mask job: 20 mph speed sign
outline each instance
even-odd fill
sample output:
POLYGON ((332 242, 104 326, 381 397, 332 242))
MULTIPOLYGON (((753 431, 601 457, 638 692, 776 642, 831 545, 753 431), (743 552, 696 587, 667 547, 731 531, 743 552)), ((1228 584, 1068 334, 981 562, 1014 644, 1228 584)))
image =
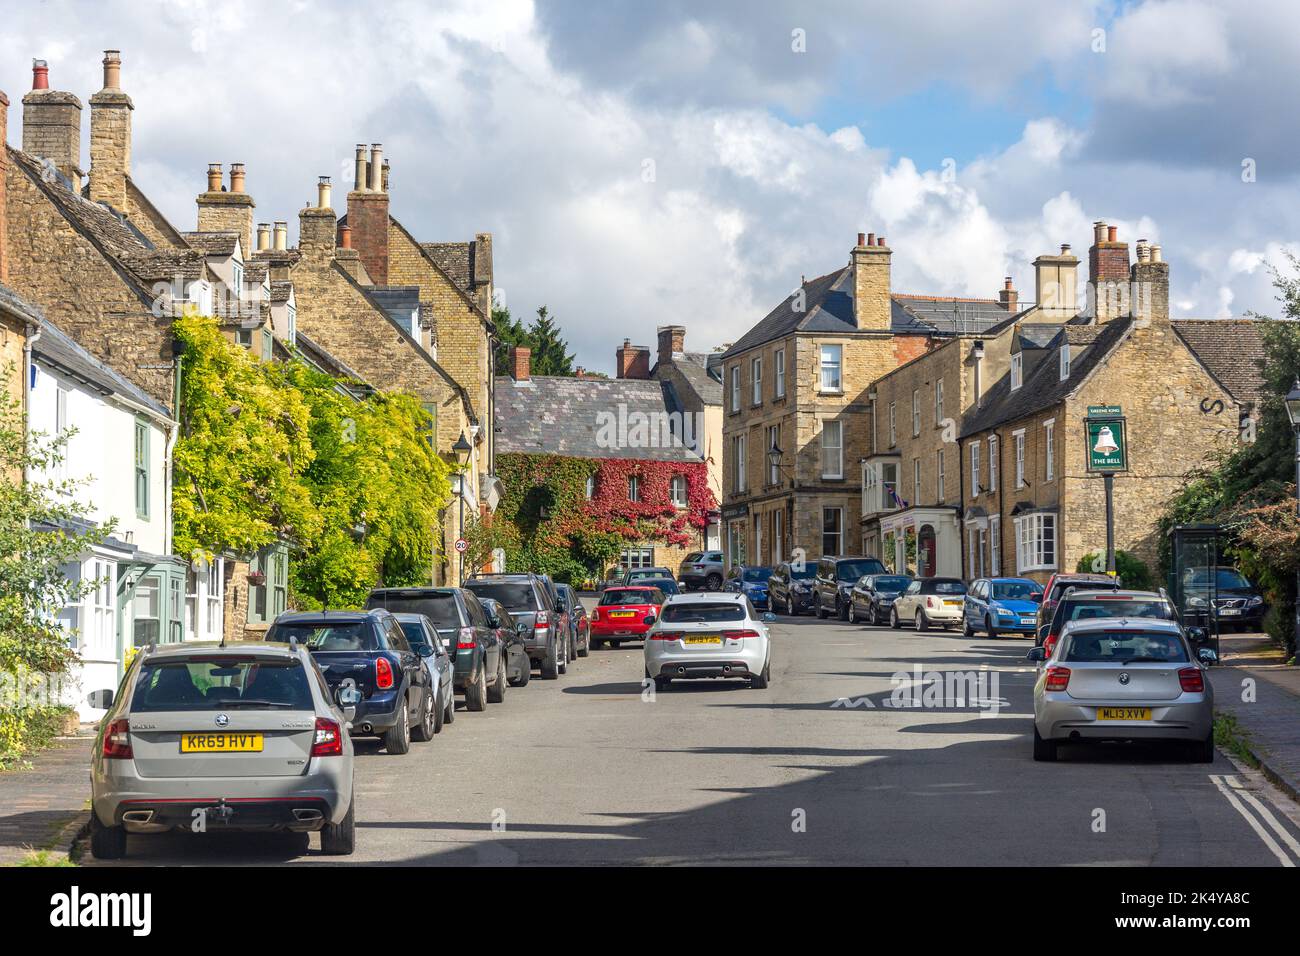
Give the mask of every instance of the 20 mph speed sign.
POLYGON ((455 550, 459 553, 463 553, 467 551, 468 543, 465 538, 459 538, 455 541, 454 546, 455 550))

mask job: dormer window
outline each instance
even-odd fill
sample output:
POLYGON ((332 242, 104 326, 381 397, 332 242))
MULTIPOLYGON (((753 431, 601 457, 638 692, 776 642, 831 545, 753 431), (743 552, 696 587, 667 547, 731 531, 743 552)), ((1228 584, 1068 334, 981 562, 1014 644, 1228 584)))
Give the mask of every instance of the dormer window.
POLYGON ((244 270, 242 264, 237 261, 232 263, 233 267, 233 285, 235 292, 238 297, 242 298, 244 294, 244 270))
POLYGON ((1064 381, 1068 378, 1070 371, 1070 350, 1068 342, 1063 342, 1059 352, 1060 380, 1064 381))
POLYGON ((1018 352, 1011 355, 1011 361, 1010 374, 1011 380, 1010 387, 1012 391, 1019 389, 1023 382, 1023 353, 1018 352))

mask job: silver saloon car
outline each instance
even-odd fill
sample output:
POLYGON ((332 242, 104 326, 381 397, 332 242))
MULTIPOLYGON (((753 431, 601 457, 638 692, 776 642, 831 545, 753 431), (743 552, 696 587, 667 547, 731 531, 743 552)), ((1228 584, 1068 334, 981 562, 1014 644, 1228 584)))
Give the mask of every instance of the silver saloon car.
POLYGON ((672 595, 663 606, 646 635, 643 646, 646 678, 653 680, 658 690, 666 689, 673 679, 724 678, 747 679, 753 688, 764 690, 770 683, 771 655, 767 623, 776 618, 770 613, 758 617, 747 596, 722 591, 672 595))
POLYGON ((101 859, 122 858, 127 851, 127 835, 182 829, 209 834, 230 830, 319 831, 324 854, 350 854, 354 849, 353 746, 347 730, 356 700, 352 688, 341 688, 337 705, 307 649, 296 644, 186 644, 143 647, 129 666, 117 693, 99 690, 90 696, 94 705, 107 708, 93 749, 91 851, 101 859))
POLYGON ((1047 657, 1042 647, 1032 649, 1027 658, 1040 663, 1034 690, 1034 760, 1055 761, 1058 744, 1077 741, 1178 741, 1188 745, 1195 760, 1208 763, 1214 760, 1213 726, 1213 691, 1203 663, 1194 653, 1180 626, 1174 621, 1123 618, 1076 622, 1060 639, 1047 657))

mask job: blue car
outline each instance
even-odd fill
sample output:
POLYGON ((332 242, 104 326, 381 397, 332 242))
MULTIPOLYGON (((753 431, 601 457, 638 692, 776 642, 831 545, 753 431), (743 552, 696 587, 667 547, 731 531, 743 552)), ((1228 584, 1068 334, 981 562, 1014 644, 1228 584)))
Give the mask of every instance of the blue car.
POLYGON ((978 579, 972 582, 965 595, 963 631, 968 638, 981 630, 992 638, 1004 632, 1032 634, 1035 630, 1039 606, 1043 597, 1043 588, 1035 581, 1023 578, 1000 577, 978 579))
POLYGON ((730 569, 722 587, 723 591, 741 593, 748 597, 754 608, 767 609, 769 601, 769 590, 768 580, 772 573, 772 568, 764 566, 748 566, 736 565, 730 569))

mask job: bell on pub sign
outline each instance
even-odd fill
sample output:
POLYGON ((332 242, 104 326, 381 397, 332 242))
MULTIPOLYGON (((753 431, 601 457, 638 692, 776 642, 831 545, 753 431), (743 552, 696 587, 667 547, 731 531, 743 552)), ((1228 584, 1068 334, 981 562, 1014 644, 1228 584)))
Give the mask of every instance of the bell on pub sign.
POLYGON ((1093 449, 1097 454, 1111 454, 1118 450, 1119 447, 1115 440, 1114 434, 1109 426, 1102 426, 1098 432, 1098 437, 1093 449))

